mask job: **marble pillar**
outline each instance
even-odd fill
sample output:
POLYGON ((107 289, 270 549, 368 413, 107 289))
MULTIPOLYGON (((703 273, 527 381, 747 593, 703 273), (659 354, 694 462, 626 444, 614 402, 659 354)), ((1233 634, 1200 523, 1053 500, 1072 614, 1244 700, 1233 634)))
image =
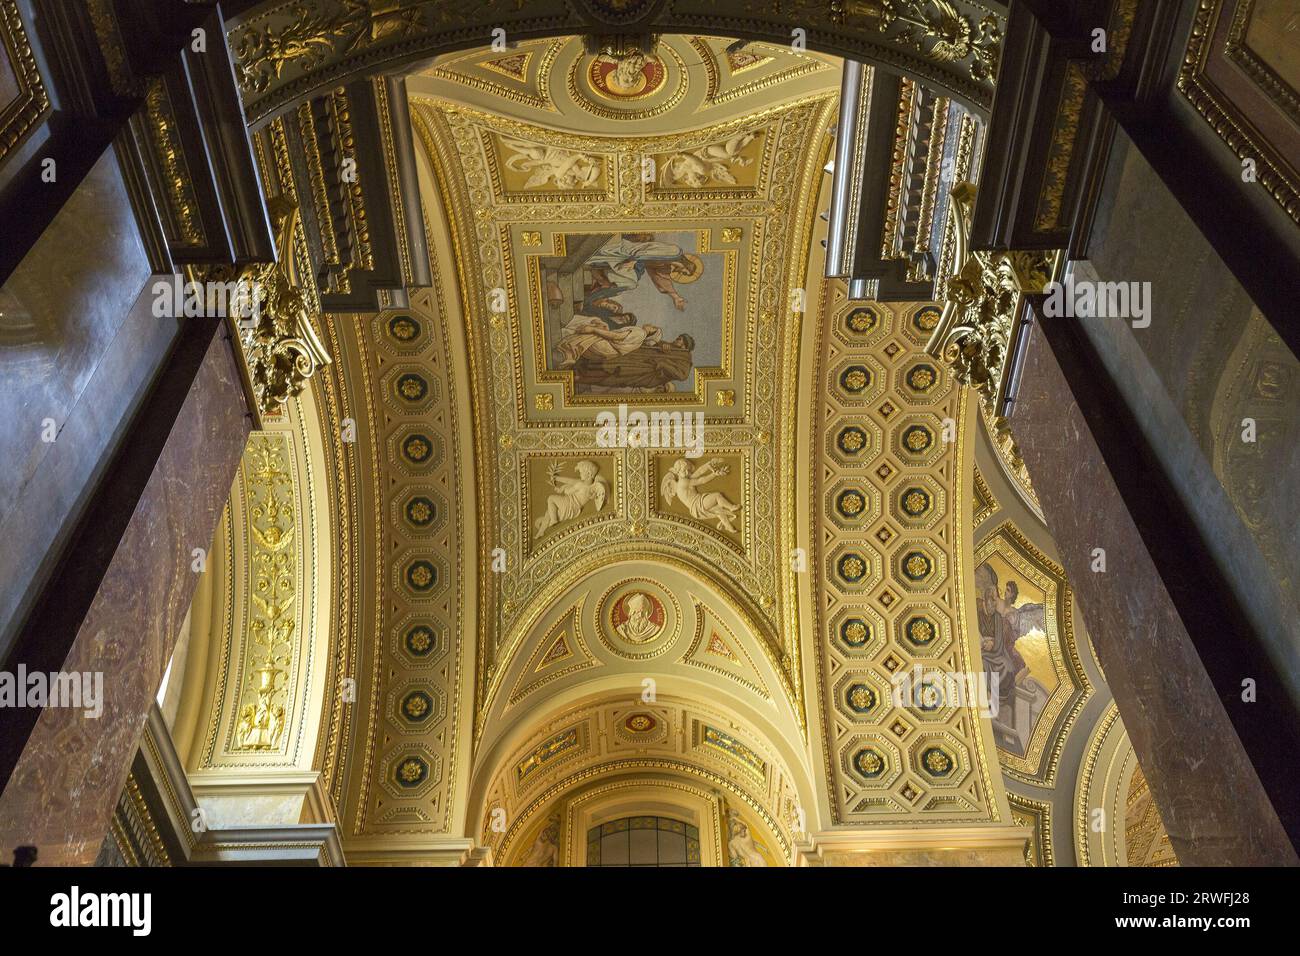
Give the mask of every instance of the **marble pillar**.
POLYGON ((35 844, 41 865, 93 864, 103 840, 199 575, 193 570, 194 548, 209 549, 251 426, 235 355, 223 330, 212 340, 74 640, 62 671, 102 674, 102 714, 93 718, 80 709, 50 708, 43 710, 0 800, 0 854, 6 858, 14 845, 35 844))
POLYGON ((1087 382, 1069 354, 1070 376, 1064 372, 1056 350, 1069 348, 1068 335, 1047 336, 1037 323, 1032 329, 1011 424, 1097 654, 1182 866, 1295 865, 1297 855, 1220 698, 1241 688, 1220 688, 1211 680, 1160 572, 1172 557, 1151 553, 1133 515, 1145 507, 1163 507, 1159 482, 1151 481, 1141 495, 1125 498, 1069 382, 1087 382), (1097 549, 1104 549, 1104 570, 1099 569, 1097 549))

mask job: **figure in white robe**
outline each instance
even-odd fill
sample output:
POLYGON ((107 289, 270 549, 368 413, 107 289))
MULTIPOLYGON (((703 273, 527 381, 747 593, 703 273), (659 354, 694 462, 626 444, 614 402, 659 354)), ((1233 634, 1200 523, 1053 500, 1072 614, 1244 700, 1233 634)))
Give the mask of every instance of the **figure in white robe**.
POLYGON ((735 533, 736 529, 732 523, 740 507, 730 502, 721 492, 700 492, 697 487, 716 478, 725 477, 730 469, 716 458, 693 470, 687 459, 681 458, 674 463, 661 481, 661 494, 665 503, 670 505, 675 497, 681 501, 692 517, 698 520, 715 522, 719 530, 735 533))
POLYGON ((733 867, 767 867, 768 864, 751 832, 750 828, 734 808, 728 808, 727 813, 729 865, 733 867))
POLYGON ((627 233, 614 236, 586 260, 585 266, 598 278, 586 292, 583 307, 584 314, 596 314, 608 310, 609 306, 603 303, 638 287, 642 276, 648 274, 657 289, 671 298, 678 311, 685 310, 686 301, 677 290, 674 280, 695 281, 704 269, 700 257, 685 253, 680 245, 654 240, 650 233, 627 233))
POLYGON ((608 495, 608 485, 605 478, 599 476, 599 468, 594 462, 585 460, 575 466, 576 478, 560 476, 558 472, 559 465, 552 464, 548 470, 548 476, 553 488, 559 493, 548 496, 546 513, 537 520, 535 537, 539 539, 551 528, 560 522, 574 519, 580 515, 588 503, 594 503, 596 512, 602 511, 608 495))
POLYGON ((655 325, 630 325, 611 330, 603 319, 587 315, 575 315, 563 328, 563 335, 554 348, 557 369, 571 368, 584 356, 596 361, 616 358, 635 350, 644 344, 652 345, 660 340, 661 330, 655 325))

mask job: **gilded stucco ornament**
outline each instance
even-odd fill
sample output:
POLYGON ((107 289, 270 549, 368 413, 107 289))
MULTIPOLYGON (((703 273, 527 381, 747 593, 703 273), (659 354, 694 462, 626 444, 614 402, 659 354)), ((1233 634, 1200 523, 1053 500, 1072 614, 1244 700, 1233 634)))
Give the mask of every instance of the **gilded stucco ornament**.
POLYGON ((343 0, 339 5, 323 5, 317 2, 298 2, 287 8, 294 16, 280 28, 272 25, 240 31, 234 35, 234 49, 238 81, 244 90, 255 93, 265 92, 279 78, 288 64, 297 64, 305 70, 312 70, 331 57, 337 48, 352 52, 393 37, 400 37, 419 25, 420 10, 403 8, 398 0, 343 0))
POLYGON ((911 48, 928 60, 958 63, 969 60, 970 78, 982 83, 991 83, 996 75, 1003 37, 1002 23, 993 15, 984 15, 977 21, 946 0, 831 0, 832 19, 837 23, 851 22, 855 18, 875 19, 878 30, 893 42, 911 48))
POLYGON ((1030 485, 1004 413, 1025 311, 1025 295, 1041 293, 1058 271, 1062 256, 1056 251, 1011 251, 972 252, 967 248, 976 190, 973 184, 963 181, 952 188, 951 203, 955 272, 946 282, 943 314, 925 350, 949 366, 960 383, 976 390, 991 436, 1027 489, 1030 485))
POLYGON ((319 367, 330 363, 331 359, 312 326, 307 299, 302 289, 291 280, 292 238, 298 215, 297 208, 277 199, 271 202, 271 213, 276 226, 280 262, 249 266, 244 274, 259 299, 259 307, 251 321, 240 323, 240 339, 250 384, 258 410, 263 415, 275 415, 288 399, 300 393, 319 367))
POLYGON ((293 479, 285 460, 292 454, 284 435, 261 435, 249 445, 242 468, 249 495, 249 525, 252 547, 249 564, 251 579, 248 631, 248 662, 241 694, 235 750, 278 750, 285 730, 289 674, 298 641, 294 608, 297 601, 297 518, 293 495, 293 479))
POLYGON ((824 51, 872 62, 921 79, 988 112, 1006 26, 1003 4, 962 0, 726 0, 601 0, 482 0, 473 4, 448 0, 274 0, 235 20, 229 38, 249 119, 257 123, 310 92, 344 78, 450 52, 486 21, 514 36, 569 32, 590 37, 592 53, 654 55, 656 39, 678 34, 734 36, 739 28, 772 42, 787 42, 792 29, 805 30, 824 51))
POLYGON ((952 190, 951 206, 956 234, 956 272, 947 282, 943 315, 926 351, 949 365, 960 383, 975 388, 988 411, 999 415, 1006 397, 1007 381, 1013 364, 1012 354, 1021 323, 1025 294, 1041 293, 1052 277, 1055 254, 1041 251, 972 252, 967 248, 970 219, 976 191, 971 183, 959 183, 952 190))

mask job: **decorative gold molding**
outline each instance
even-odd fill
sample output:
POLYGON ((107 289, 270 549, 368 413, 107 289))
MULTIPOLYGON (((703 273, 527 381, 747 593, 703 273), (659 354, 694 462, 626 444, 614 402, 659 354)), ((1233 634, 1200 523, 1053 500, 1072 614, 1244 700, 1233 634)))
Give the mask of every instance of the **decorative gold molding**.
POLYGON ((279 263, 259 264, 245 268, 243 275, 260 302, 252 322, 238 324, 241 346, 256 409, 263 416, 276 415, 289 398, 300 394, 318 368, 332 361, 313 327, 309 314, 309 303, 302 290, 290 278, 294 256, 294 230, 298 220, 297 207, 278 196, 269 203, 278 238, 279 263))
POLYGON ((974 487, 975 491, 974 504, 974 513, 972 530, 977 530, 984 521, 997 511, 1000 506, 977 465, 974 471, 974 487))
POLYGON ((1026 863, 1031 866, 1051 867, 1055 865, 1052 843, 1052 803, 1036 800, 1008 791, 1008 800, 1013 818, 1023 825, 1031 828, 1034 834, 1026 844, 1026 863))
POLYGON ((206 240, 198 211, 190 174, 180 141, 169 93, 163 78, 157 78, 151 82, 145 95, 144 116, 155 153, 159 162, 171 220, 184 244, 191 246, 201 246, 206 240))
MULTIPOLYGON (((766 35, 773 44, 788 42, 791 28, 801 28, 824 50, 914 76, 970 102, 981 112, 989 109, 1006 26, 1005 11, 989 4, 964 0, 802 0, 798 3, 769 2, 759 5, 728 0, 679 0, 660 5, 634 27, 639 34, 736 35, 735 30, 766 35)), ((282 0, 262 5, 235 23, 228 35, 250 118, 257 122, 304 95, 365 71, 448 52, 480 26, 481 11, 475 4, 454 4, 439 0, 407 0, 400 7, 390 0, 282 0)), ((591 25, 571 3, 566 9, 549 2, 515 0, 498 11, 497 24, 515 36, 584 32, 591 25)))
MULTIPOLYGON (((1188 45, 1177 80, 1178 88, 1238 159, 1256 159, 1258 180, 1295 223, 1300 224, 1300 175, 1270 144, 1264 141, 1240 112, 1206 76, 1206 66, 1214 46, 1212 38, 1223 0, 1200 0, 1188 45)), ((1252 79, 1257 78, 1247 69, 1252 79)))
POLYGON ((121 96, 138 95, 139 85, 126 63, 123 41, 110 0, 88 0, 87 7, 99 47, 109 73, 110 82, 115 93, 121 96))
POLYGON ((1038 201, 1034 226, 1035 232, 1043 232, 1062 227, 1061 216, 1066 184, 1079 135, 1079 128, 1083 106, 1089 88, 1085 71, 1080 63, 1072 60, 1066 67, 1044 174, 1042 189, 1038 201))
POLYGON ((1300 126, 1300 102, 1294 90, 1278 77, 1245 43, 1245 37, 1255 5, 1255 0, 1243 0, 1237 3, 1230 26, 1225 47, 1226 56, 1241 67, 1250 77, 1293 122, 1300 126))
POLYGON ((1113 727, 1119 719, 1118 705, 1111 699, 1099 720, 1097 726, 1088 742, 1085 756, 1082 762, 1076 789, 1074 831, 1077 861, 1080 866, 1091 865, 1089 847, 1089 797, 1091 793, 1093 775, 1096 771, 1101 752, 1113 727))
POLYGON ((148 806, 133 772, 129 773, 111 820, 109 834, 128 867, 153 867, 172 866, 172 861, 153 815, 148 806))
POLYGON ((264 433, 253 437, 241 468, 248 496, 249 563, 248 604, 246 611, 246 638, 242 653, 243 678, 236 692, 237 721, 232 751, 279 751, 288 729, 288 696, 299 642, 298 625, 301 600, 299 581, 300 524, 289 462, 293 450, 288 435, 264 433))
POLYGON ((14 0, 0 0, 0 48, 8 57, 18 89, 17 94, 5 109, 4 124, 0 128, 0 162, 4 159, 33 128, 50 107, 50 101, 17 4, 14 0))

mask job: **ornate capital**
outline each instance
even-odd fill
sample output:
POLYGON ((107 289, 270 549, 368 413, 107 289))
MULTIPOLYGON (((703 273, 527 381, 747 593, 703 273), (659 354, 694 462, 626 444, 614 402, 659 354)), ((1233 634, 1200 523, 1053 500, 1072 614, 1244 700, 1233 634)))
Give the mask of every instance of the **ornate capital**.
POLYGON ((1036 504, 1032 485, 1004 412, 1006 406, 1011 375, 1020 346, 1026 295, 1041 293, 1055 277, 1064 257, 1060 250, 971 252, 968 245, 976 188, 970 182, 955 183, 950 194, 949 229, 953 230, 953 274, 941 285, 944 310, 925 351, 950 367, 958 381, 977 391, 985 423, 1001 458, 1027 497, 1036 504))
POLYGON ((977 390, 986 413, 998 418, 1004 407, 1027 294, 1041 293, 1053 277, 1060 254, 1055 251, 1010 251, 972 252, 967 248, 975 191, 973 183, 956 183, 951 192, 951 227, 955 232, 954 274, 948 278, 942 297, 944 304, 943 315, 927 346, 927 352, 949 365, 958 381, 977 390))
POLYGON ((276 414, 287 400, 301 392, 318 367, 330 363, 331 359, 311 324, 309 302, 302 289, 292 281, 293 235, 298 213, 296 206, 278 199, 271 202, 271 211, 276 229, 279 262, 247 267, 243 277, 251 286, 258 301, 253 317, 239 324, 240 339, 250 385, 259 414, 264 416, 276 414))

